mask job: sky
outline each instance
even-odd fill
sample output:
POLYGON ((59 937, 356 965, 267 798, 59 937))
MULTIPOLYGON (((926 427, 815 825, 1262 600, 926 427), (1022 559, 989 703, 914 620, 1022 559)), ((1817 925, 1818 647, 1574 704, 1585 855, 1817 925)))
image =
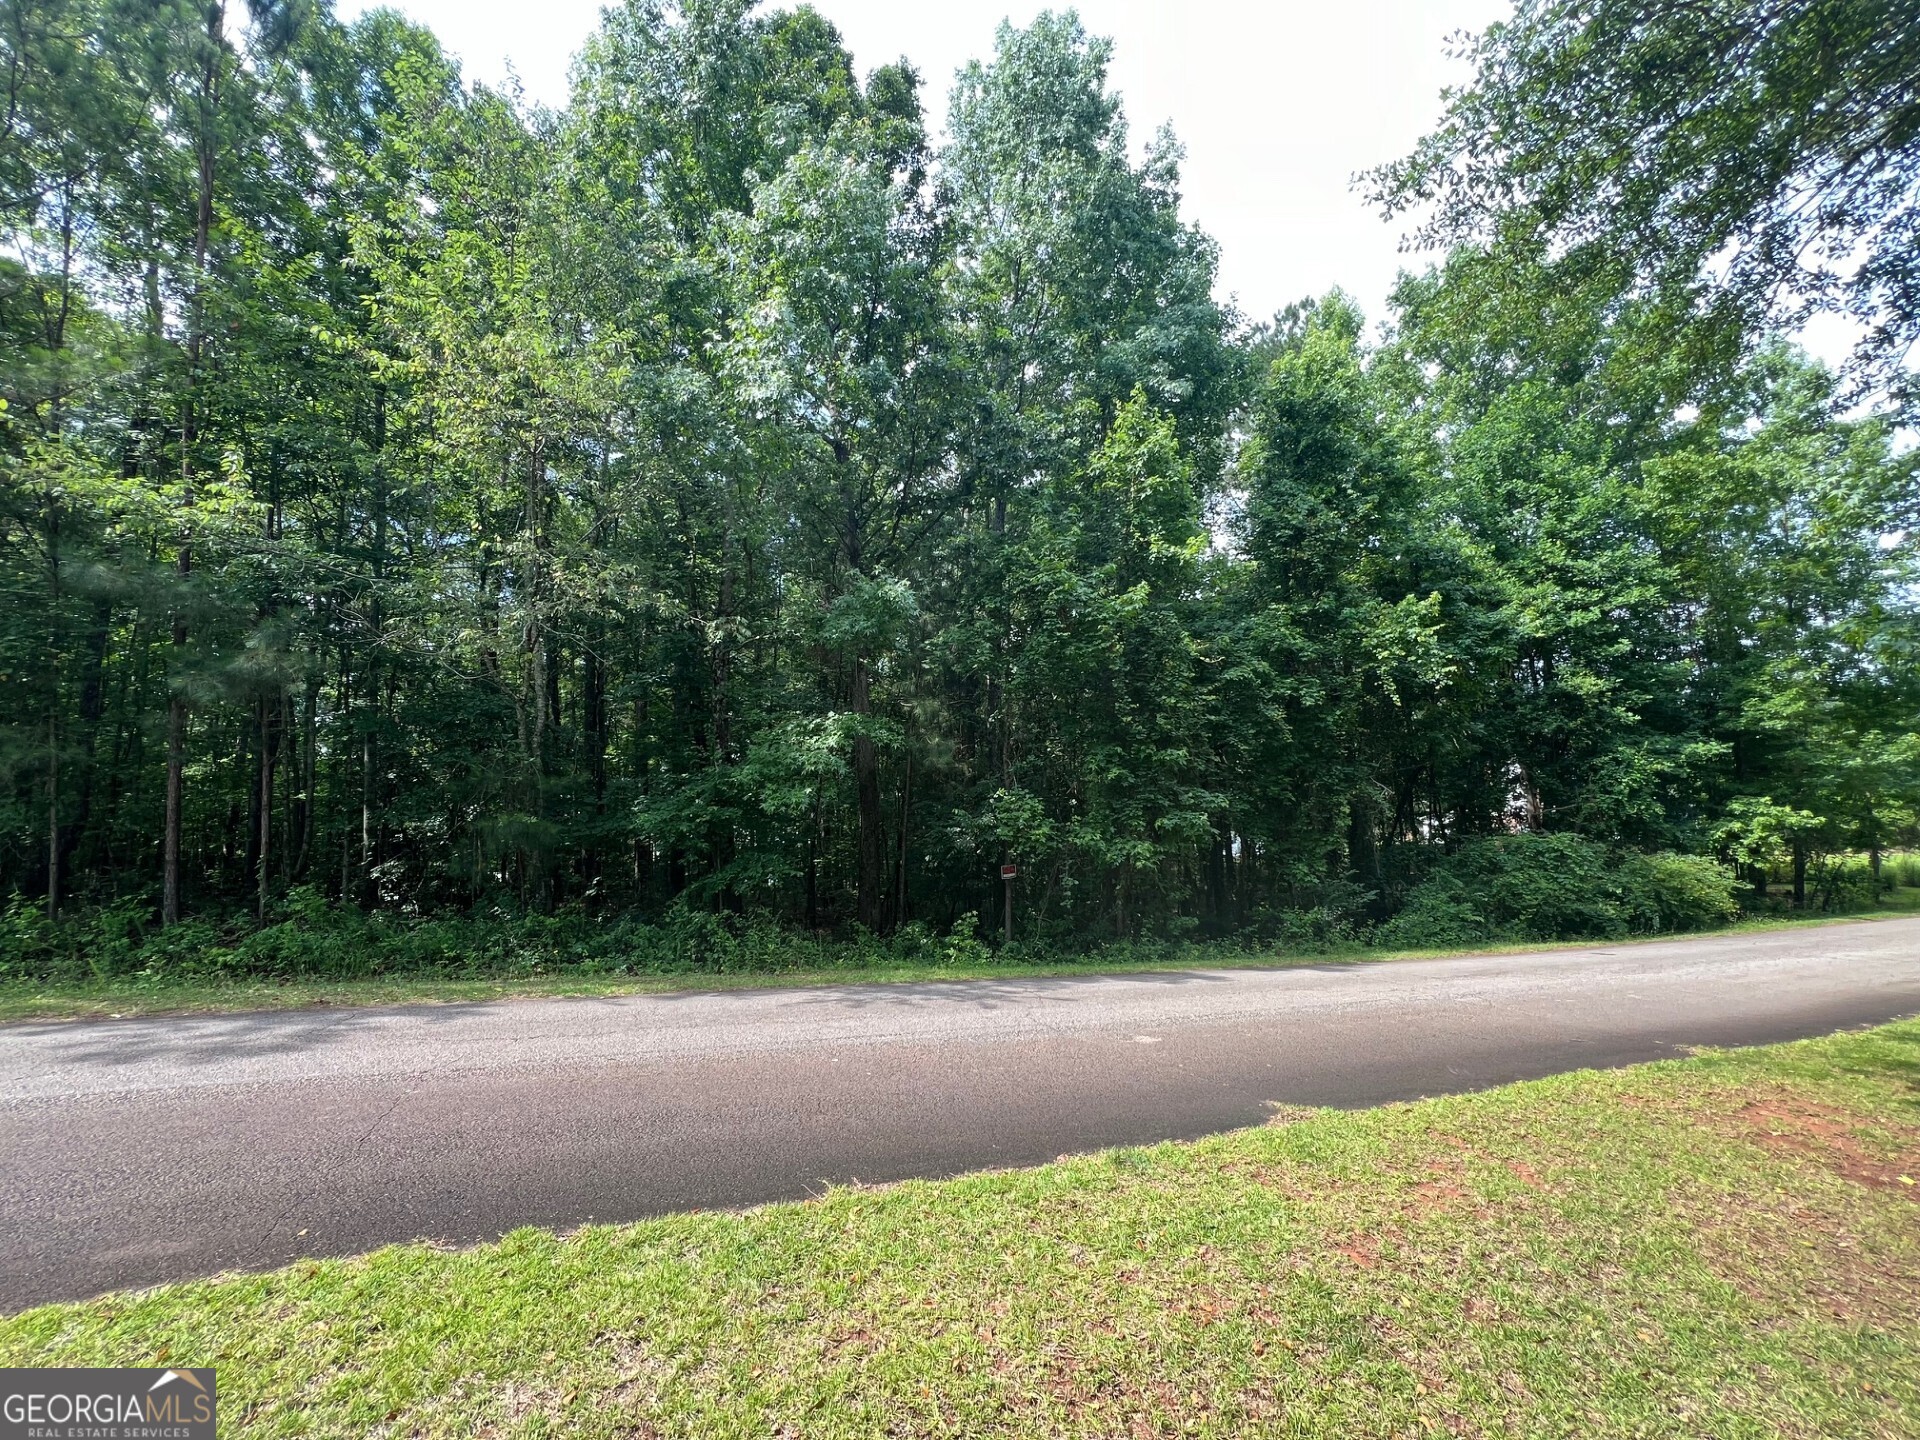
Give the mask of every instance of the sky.
MULTIPOLYGON (((1089 31, 1115 41, 1110 83, 1122 96, 1137 148, 1167 122, 1184 145, 1183 210, 1220 245, 1219 295, 1256 320, 1292 301, 1340 286, 1377 321, 1400 268, 1425 263, 1398 251, 1403 222, 1385 222, 1351 185, 1356 173, 1405 154, 1441 114, 1441 88, 1468 79, 1468 66, 1449 56, 1449 37, 1481 29, 1509 11, 1508 0, 1081 0, 1076 7, 1089 31)), ((600 0, 389 0, 392 6, 433 30, 471 78, 498 84, 512 68, 530 100, 564 105, 571 59, 599 20, 600 0)), ((814 0, 814 7, 838 27, 861 75, 904 56, 921 72, 930 119, 938 127, 954 72, 970 59, 990 57, 995 29, 1004 18, 1022 25, 1047 5, 1024 0, 814 0)), ((370 6, 345 0, 338 9, 347 18, 370 6)))

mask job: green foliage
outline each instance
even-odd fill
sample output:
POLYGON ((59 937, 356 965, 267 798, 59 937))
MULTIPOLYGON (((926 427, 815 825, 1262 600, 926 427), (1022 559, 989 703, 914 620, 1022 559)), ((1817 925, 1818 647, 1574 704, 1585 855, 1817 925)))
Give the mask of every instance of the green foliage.
MULTIPOLYGON (((408 917, 362 911, 303 886, 292 891, 263 927, 242 913, 224 923, 196 918, 161 929, 143 904, 126 903, 53 922, 34 904, 15 895, 0 917, 0 980, 71 984, 104 981, 162 985, 248 978, 272 980, 367 980, 385 977, 511 979, 544 975, 603 976, 774 974, 792 971, 883 970, 893 966, 978 967, 993 956, 976 934, 971 917, 942 934, 917 921, 884 938, 865 934, 829 939, 800 935, 765 913, 735 915, 682 906, 653 921, 592 915, 570 908, 549 915, 499 912, 466 916, 408 917)), ((1027 953, 1035 962, 1058 957, 1039 947, 1027 953)))
POLYGON ((1920 80, 1920 7, 1911 0, 1835 0, 1782 6, 1767 0, 1703 0, 1696 4, 1647 6, 1635 0, 1524 0, 1471 47, 1475 83, 1450 93, 1445 119, 1408 159, 1374 172, 1375 189, 1391 210, 1423 208, 1429 241, 1494 245, 1525 253, 1559 252, 1553 266, 1562 284, 1590 283, 1657 298, 1666 325, 1762 329, 1770 317, 1789 329, 1818 311, 1843 312, 1864 325, 1858 364, 1898 384, 1920 329, 1920 264, 1913 241, 1920 222, 1920 135, 1915 96, 1920 80))
POLYGON ((1615 855, 1602 845, 1576 835, 1516 835, 1475 841, 1448 858, 1408 894, 1403 910, 1379 932, 1379 942, 1395 948, 1447 947, 1494 941, 1556 941, 1697 930, 1728 922, 1738 915, 1734 875, 1723 866, 1702 857, 1668 854, 1615 855))
POLYGON ((1574 835, 1521 835, 1474 842, 1448 858, 1409 894, 1404 910, 1383 932, 1387 943, 1406 945, 1460 944, 1478 939, 1555 940, 1624 934, 1627 928, 1609 858, 1605 848, 1574 835))
MULTIPOLYGON (((1002 863, 1013 862, 1017 954, 1183 946, 1247 934, 1296 948, 1343 946, 1383 922, 1426 941, 1680 928, 1726 913, 1717 870, 1652 853, 1731 861, 1757 900, 1776 869, 1799 906, 1852 903, 1844 854, 1882 855, 1920 840, 1920 452, 1763 327, 1673 344, 1674 296, 1551 236, 1582 217, 1552 149, 1566 126, 1606 138, 1622 115, 1566 96, 1632 95, 1658 140, 1655 172, 1596 169, 1646 221, 1674 195, 1673 134, 1734 133, 1769 93, 1724 95, 1701 55, 1731 45, 1752 77, 1896 79, 1910 61, 1867 42, 1883 0, 1796 15, 1756 50, 1736 33, 1745 0, 1714 0, 1675 80, 1706 118, 1668 129, 1642 82, 1671 17, 1622 31, 1619 8, 1528 4, 1480 47, 1490 73, 1400 182, 1436 190, 1513 170, 1562 204, 1408 279, 1376 328, 1338 291, 1248 329, 1214 300, 1214 244, 1180 217, 1178 143, 1137 144, 1109 80, 1110 44, 1047 12, 960 72, 938 151, 909 65, 862 73, 824 17, 727 0, 641 0, 607 11, 559 112, 467 83, 428 33, 383 10, 342 25, 324 3, 247 10, 56 0, 5 10, 10 103, 0 205, 0 888, 45 902, 12 908, 2 964, 22 973, 353 975, 570 966, 782 966, 893 947, 961 955, 998 938, 1002 863)), ((1763 152, 1753 176, 1828 178, 1818 149, 1763 152)), ((1904 176, 1909 139, 1891 136, 1875 175, 1904 176)), ((1868 206, 1893 226, 1911 206, 1890 191, 1868 206)))
POLYGON ((1625 904, 1629 907, 1632 928, 1638 933, 1674 933, 1707 929, 1728 923, 1740 915, 1736 876, 1727 867, 1708 857, 1668 853, 1646 854, 1634 853, 1621 858, 1620 883, 1625 904))
POLYGON ((1719 849, 1737 863, 1767 871, 1775 868, 1798 846, 1805 846, 1821 827, 1820 818, 1811 812, 1777 804, 1768 797, 1741 796, 1730 802, 1726 816, 1716 827, 1712 835, 1719 849))

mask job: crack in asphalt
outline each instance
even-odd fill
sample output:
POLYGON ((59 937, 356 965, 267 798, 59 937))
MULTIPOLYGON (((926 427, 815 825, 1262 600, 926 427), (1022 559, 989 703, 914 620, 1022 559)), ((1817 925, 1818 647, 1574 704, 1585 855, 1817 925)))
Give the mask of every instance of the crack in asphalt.
MULTIPOLYGON (((272 1236, 302 1202, 320 1194, 324 1187, 317 1185, 304 1192, 297 1193, 277 1215, 263 1229, 252 1247, 238 1263, 241 1269, 250 1267, 266 1247, 272 1236)), ((336 1171, 354 1159, 366 1146, 373 1136, 409 1096, 407 1090, 396 1095, 362 1132, 349 1143, 334 1165, 336 1171)))

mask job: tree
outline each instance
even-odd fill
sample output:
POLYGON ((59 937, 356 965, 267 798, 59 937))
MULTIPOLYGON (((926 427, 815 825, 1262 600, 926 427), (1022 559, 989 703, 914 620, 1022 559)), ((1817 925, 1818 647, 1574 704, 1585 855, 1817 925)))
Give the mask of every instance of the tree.
POLYGON ((1133 145, 1102 41, 1063 14, 1008 28, 955 86, 948 143, 929 148, 915 73, 903 60, 864 74, 822 16, 725 0, 632 0, 605 15, 559 111, 464 81, 429 33, 381 10, 342 26, 322 4, 239 10, 108 0, 0 6, 0 60, 10 84, 0 191, 0 888, 43 905, 57 930, 189 921, 172 954, 218 927, 260 929, 256 958, 327 921, 388 938, 431 916, 519 916, 548 936, 631 916, 707 944, 781 925, 922 941, 922 930, 993 932, 1004 862, 1025 876, 1019 939, 1061 945, 1203 933, 1340 934, 1389 917, 1437 869, 1467 885, 1478 855, 1714 879, 1713 860, 1638 864, 1623 849, 1812 863, 1811 904, 1842 848, 1877 855, 1914 835, 1920 700, 1912 685, 1917 469, 1890 416, 1854 412, 1835 381, 1766 334, 1673 321, 1717 313, 1678 269, 1657 283, 1519 224, 1403 283, 1376 330, 1337 292, 1249 328, 1213 299, 1214 246, 1180 216, 1179 148, 1167 133, 1133 145))
POLYGON ((1920 45, 1920 5, 1913 0, 1607 0, 1520 0, 1511 19, 1491 26, 1468 50, 1477 71, 1473 84, 1450 94, 1444 121, 1405 159, 1372 172, 1372 192, 1390 214, 1432 207, 1417 236, 1425 243, 1490 245, 1553 257, 1552 269, 1571 275, 1608 275, 1611 285, 1657 300, 1667 324, 1705 325, 1732 339, 1797 327, 1816 312, 1843 313, 1864 328, 1853 363, 1856 379, 1887 381, 1916 399, 1904 366, 1920 334, 1920 45))
POLYGON ((937 234, 909 191, 889 174, 885 155, 862 154, 857 145, 802 149, 754 198, 754 215, 737 230, 734 251, 751 302, 742 304, 730 358, 744 397, 771 434, 761 465, 779 477, 768 495, 793 521, 777 552, 782 570, 802 582, 823 610, 817 637, 838 673, 822 687, 847 705, 858 836, 857 917, 871 930, 889 929, 887 832, 879 778, 880 747, 898 743, 898 728, 880 719, 873 691, 916 608, 910 579, 922 567, 925 546, 954 503, 947 430, 950 402, 942 300, 936 284, 937 234))

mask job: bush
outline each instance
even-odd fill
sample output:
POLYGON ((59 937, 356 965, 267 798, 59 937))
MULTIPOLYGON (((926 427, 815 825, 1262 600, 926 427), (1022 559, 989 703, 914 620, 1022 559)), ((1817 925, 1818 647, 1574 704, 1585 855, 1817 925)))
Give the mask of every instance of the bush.
POLYGON ((918 922, 885 939, 863 933, 829 940, 781 926, 771 915, 726 913, 678 905, 653 918, 599 915, 573 908, 546 916, 501 912, 423 917, 364 911, 331 901, 315 889, 299 888, 285 896, 270 924, 259 927, 247 912, 221 917, 194 916, 162 931, 145 902, 129 902, 49 921, 39 903, 16 895, 0 911, 0 980, 72 983, 120 977, 158 983, 244 977, 273 980, 352 980, 388 976, 512 978, 549 973, 604 974, 768 973, 903 965, 960 966, 984 964, 996 954, 978 939, 970 916, 943 935, 918 922))
POLYGON ((39 979, 54 975, 105 979, 139 969, 141 949, 153 924, 146 905, 129 900, 91 910, 76 918, 48 919, 42 902, 15 893, 0 916, 0 979, 39 979))
POLYGON ((1727 924, 1740 916, 1739 881, 1730 868, 1707 857, 1660 853, 1627 855, 1622 862, 1621 877, 1627 900, 1634 906, 1629 925, 1637 933, 1679 933, 1727 924))
POLYGON ((1495 930, 1458 881, 1446 873, 1431 877, 1410 891, 1400 912, 1374 932, 1375 943, 1391 949, 1448 949, 1484 943, 1496 938, 1495 930))
POLYGON ((71 983, 118 979, 158 984, 246 977, 269 980, 350 980, 397 976, 504 979, 562 972, 584 975, 712 974, 881 969, 906 965, 963 968, 993 963, 1205 963, 1217 943, 1239 953, 1248 943, 1287 954, 1338 952, 1369 940, 1397 948, 1447 948, 1504 940, 1556 940, 1681 931, 1722 923, 1736 915, 1734 876, 1709 860, 1679 855, 1614 855, 1594 842, 1568 835, 1515 835, 1479 841, 1438 860, 1391 921, 1368 934, 1361 914, 1374 897, 1346 882, 1330 882, 1309 893, 1310 905, 1260 910, 1240 932, 1207 942, 1174 933, 1120 942, 1027 937, 1005 950, 982 941, 974 915, 963 916, 945 935, 918 921, 885 938, 861 932, 833 940, 783 927, 770 915, 727 913, 679 904, 652 918, 597 914, 578 908, 540 916, 494 910, 470 915, 410 916, 343 905, 308 887, 285 895, 267 926, 257 926, 251 914, 197 915, 161 930, 147 902, 130 900, 49 921, 39 903, 16 895, 0 912, 0 980, 71 983))
POLYGON ((34 976, 49 968, 56 960, 56 926, 47 918, 44 906, 15 893, 0 916, 0 977, 15 978, 34 976))
MULTIPOLYGON (((1807 881, 1808 908, 1830 912, 1872 908, 1881 896, 1901 886, 1914 883, 1916 868, 1913 857, 1904 855, 1883 856, 1881 870, 1876 884, 1869 857, 1863 854, 1826 854, 1813 857, 1808 866, 1807 881)), ((1789 869, 1780 879, 1790 881, 1791 873, 1789 869)))
POLYGON ((1552 940, 1623 935, 1629 928, 1618 898, 1618 886, 1606 848, 1579 836, 1521 834, 1472 842, 1454 854, 1409 893, 1403 912, 1385 927, 1382 938, 1394 946, 1435 947, 1498 940, 1552 940))
POLYGON ((1596 842, 1578 836, 1521 834, 1472 842, 1448 858, 1409 893, 1401 912, 1377 932, 1378 942, 1398 948, 1439 948, 1498 941, 1543 941, 1614 938, 1628 934, 1673 933, 1724 923, 1738 915, 1735 876, 1725 867, 1705 858, 1672 854, 1615 854, 1596 842))
POLYGON ((1253 939, 1285 954, 1310 954, 1336 951, 1351 947, 1362 940, 1362 926, 1355 913, 1369 896, 1361 891, 1359 900, 1350 905, 1343 903, 1323 903, 1309 907, 1262 909, 1253 916, 1242 939, 1253 939))

